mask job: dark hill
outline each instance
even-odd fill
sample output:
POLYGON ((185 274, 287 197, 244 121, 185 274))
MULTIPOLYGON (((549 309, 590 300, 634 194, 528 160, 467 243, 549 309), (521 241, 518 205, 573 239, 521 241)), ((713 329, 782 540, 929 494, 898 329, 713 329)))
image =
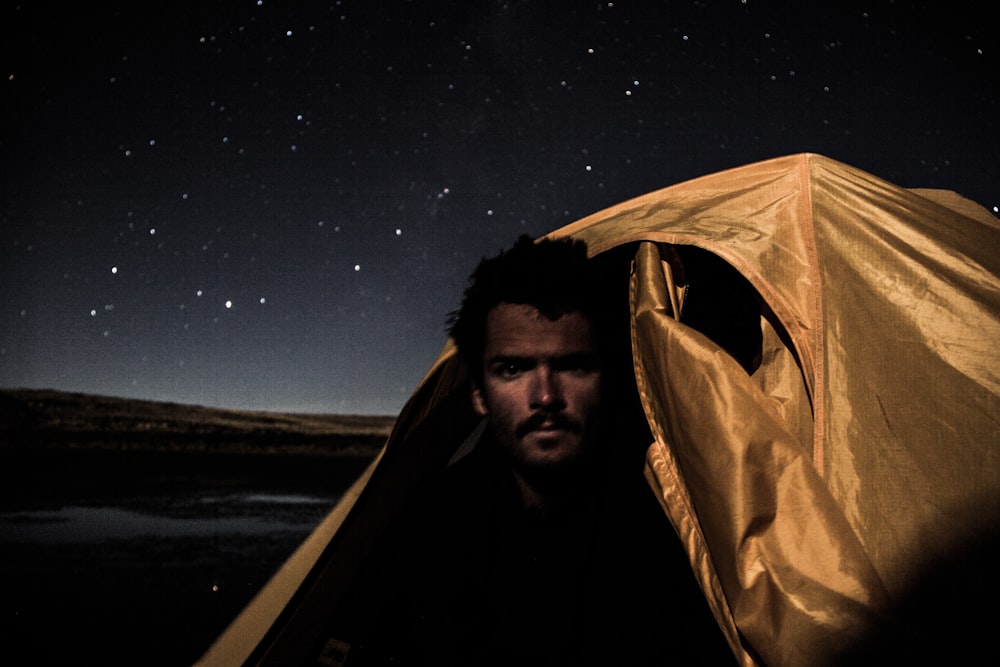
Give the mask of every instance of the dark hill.
POLYGON ((328 415, 229 410, 189 405, 45 390, 0 389, 0 449, 36 450, 57 448, 66 449, 197 452, 228 454, 274 454, 371 458, 379 451, 391 430, 395 418, 382 416, 328 415))

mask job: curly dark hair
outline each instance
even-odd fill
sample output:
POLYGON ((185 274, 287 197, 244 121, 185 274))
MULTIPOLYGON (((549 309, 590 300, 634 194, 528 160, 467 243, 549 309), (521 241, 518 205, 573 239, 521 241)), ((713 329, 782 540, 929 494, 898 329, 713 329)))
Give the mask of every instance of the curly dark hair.
POLYGON ((608 308, 602 295, 603 290, 588 255, 586 242, 572 238, 535 240, 523 234, 511 248, 492 258, 484 258, 472 274, 460 308, 449 315, 449 333, 456 344, 459 354, 476 382, 481 381, 487 314, 499 303, 526 304, 537 308, 541 314, 552 320, 571 312, 582 313, 594 326, 600 345, 608 308))

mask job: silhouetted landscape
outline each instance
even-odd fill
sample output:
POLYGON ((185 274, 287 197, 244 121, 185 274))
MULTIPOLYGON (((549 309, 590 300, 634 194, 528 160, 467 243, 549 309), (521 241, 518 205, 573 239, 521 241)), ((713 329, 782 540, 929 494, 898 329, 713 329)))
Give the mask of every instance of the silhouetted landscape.
POLYGON ((0 637, 11 655, 26 656, 24 664, 129 665, 188 665, 196 659, 318 523, 381 448, 392 427, 393 417, 249 412, 41 390, 0 390, 0 568, 4 593, 0 637))
POLYGON ((199 452, 217 454, 275 454, 372 458, 377 453, 391 429, 394 417, 281 413, 227 410, 188 405, 43 390, 0 390, 0 448, 35 449, 63 448, 97 450, 126 450, 199 452))

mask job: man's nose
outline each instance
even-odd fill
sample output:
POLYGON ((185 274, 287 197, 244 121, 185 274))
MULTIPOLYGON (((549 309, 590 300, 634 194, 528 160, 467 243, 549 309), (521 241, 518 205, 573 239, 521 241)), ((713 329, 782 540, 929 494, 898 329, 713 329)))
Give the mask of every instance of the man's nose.
POLYGON ((541 364, 536 370, 532 389, 531 402, 533 408, 540 408, 550 410, 557 410, 565 407, 565 402, 556 373, 550 368, 541 364))

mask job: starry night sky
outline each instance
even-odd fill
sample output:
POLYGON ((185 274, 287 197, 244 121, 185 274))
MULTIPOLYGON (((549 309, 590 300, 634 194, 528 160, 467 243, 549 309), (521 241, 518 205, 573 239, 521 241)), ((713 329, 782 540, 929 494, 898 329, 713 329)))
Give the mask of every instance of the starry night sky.
POLYGON ((5 4, 0 12, 2 126, 0 132, 0 386, 50 388, 223 407, 314 412, 392 414, 400 408, 444 345, 446 320, 476 263, 526 233, 537 236, 623 200, 698 176, 777 156, 809 150, 845 162, 902 186, 953 189, 996 213, 999 202, 1000 34, 985 2, 710 2, 276 1, 113 2, 5 4))

